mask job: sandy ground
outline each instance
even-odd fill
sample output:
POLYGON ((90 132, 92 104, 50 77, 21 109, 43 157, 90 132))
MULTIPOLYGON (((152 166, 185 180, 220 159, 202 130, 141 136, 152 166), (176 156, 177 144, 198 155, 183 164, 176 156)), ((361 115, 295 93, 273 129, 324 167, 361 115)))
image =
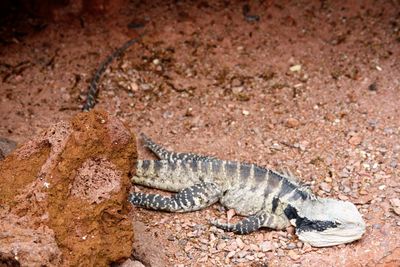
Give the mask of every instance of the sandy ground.
MULTIPOLYGON (((99 107, 119 117, 135 132, 144 132, 158 142, 176 151, 187 151, 254 163, 275 169, 288 168, 320 196, 338 198, 356 203, 368 226, 363 240, 351 244, 321 249, 312 248, 299 242, 291 232, 263 230, 246 236, 236 236, 210 227, 206 220, 216 217, 225 219, 226 213, 218 204, 202 211, 185 214, 170 214, 134 209, 134 219, 144 223, 149 237, 153 236, 171 264, 178 266, 224 266, 231 265, 276 266, 373 266, 378 265, 395 266, 400 264, 399 209, 400 109, 400 3, 396 1, 309 1, 255 1, 249 3, 250 11, 244 17, 243 2, 213 1, 131 1, 118 12, 104 16, 82 16, 65 22, 47 23, 35 18, 13 19, 6 16, 0 30, 0 136, 22 143, 54 122, 68 118, 80 111, 89 81, 94 71, 105 57, 130 38, 143 34, 143 39, 112 64, 100 81, 99 107)), ((151 154, 140 147, 140 158, 151 158, 151 154)))

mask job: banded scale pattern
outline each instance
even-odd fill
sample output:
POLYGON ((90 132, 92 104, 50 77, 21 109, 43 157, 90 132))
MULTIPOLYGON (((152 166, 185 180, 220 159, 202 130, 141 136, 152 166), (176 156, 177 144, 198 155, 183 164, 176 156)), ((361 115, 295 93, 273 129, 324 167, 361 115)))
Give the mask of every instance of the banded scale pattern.
POLYGON ((98 84, 102 75, 106 70, 108 66, 112 63, 113 60, 119 57, 131 46, 139 41, 140 37, 138 38, 134 38, 128 41, 116 50, 103 61, 98 68, 94 74, 94 75, 88 87, 88 90, 85 102, 84 103, 82 109, 82 111, 88 111, 92 109, 93 109, 96 104, 96 99, 99 92, 98 88, 98 84))
POLYGON ((213 204, 218 201, 225 207, 235 209, 238 214, 249 217, 234 225, 220 223, 216 221, 211 222, 218 227, 241 234, 249 233, 263 227, 268 227, 276 229, 286 228, 290 223, 284 212, 289 202, 293 204, 313 200, 313 195, 306 189, 284 175, 256 165, 231 161, 222 160, 215 158, 188 153, 177 153, 171 152, 156 144, 147 137, 142 136, 146 146, 158 156, 161 160, 139 160, 137 166, 137 173, 132 179, 133 183, 168 191, 177 192, 170 197, 155 194, 131 193, 130 202, 137 206, 157 210, 173 212, 187 212, 201 209, 213 204))

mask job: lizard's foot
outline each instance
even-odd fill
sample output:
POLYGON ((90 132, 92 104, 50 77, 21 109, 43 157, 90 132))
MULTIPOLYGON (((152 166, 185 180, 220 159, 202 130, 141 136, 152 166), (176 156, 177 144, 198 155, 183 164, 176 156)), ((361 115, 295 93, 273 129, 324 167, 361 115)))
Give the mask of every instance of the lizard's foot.
POLYGON ((235 224, 225 223, 221 223, 216 220, 211 220, 210 223, 215 226, 226 231, 231 231, 238 234, 247 234, 255 231, 262 227, 268 216, 266 212, 260 212, 256 214, 251 216, 250 216, 235 224))

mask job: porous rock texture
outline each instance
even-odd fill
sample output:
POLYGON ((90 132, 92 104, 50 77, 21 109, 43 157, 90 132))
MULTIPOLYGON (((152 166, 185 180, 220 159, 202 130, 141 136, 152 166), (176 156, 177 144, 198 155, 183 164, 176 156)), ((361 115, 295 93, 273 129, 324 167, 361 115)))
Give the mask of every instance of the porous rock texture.
POLYGON ((59 122, 18 148, 0 162, 0 265, 44 266, 105 266, 115 262, 122 262, 131 255, 133 239, 132 221, 128 216, 130 207, 127 201, 130 185, 129 177, 133 171, 137 157, 135 138, 119 120, 103 111, 94 110, 88 113, 77 114, 70 122, 59 122))

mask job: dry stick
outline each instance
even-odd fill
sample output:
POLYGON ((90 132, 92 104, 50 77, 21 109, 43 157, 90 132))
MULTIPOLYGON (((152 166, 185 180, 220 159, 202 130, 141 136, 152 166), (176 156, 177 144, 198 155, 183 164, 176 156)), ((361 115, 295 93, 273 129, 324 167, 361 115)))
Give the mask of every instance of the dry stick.
POLYGON ((97 86, 101 76, 114 59, 119 57, 131 46, 137 42, 141 39, 141 35, 128 41, 122 46, 116 50, 101 63, 99 67, 96 71, 89 85, 87 96, 87 97, 83 106, 82 110, 84 111, 88 111, 94 107, 96 103, 96 99, 99 92, 98 88, 97 86))

